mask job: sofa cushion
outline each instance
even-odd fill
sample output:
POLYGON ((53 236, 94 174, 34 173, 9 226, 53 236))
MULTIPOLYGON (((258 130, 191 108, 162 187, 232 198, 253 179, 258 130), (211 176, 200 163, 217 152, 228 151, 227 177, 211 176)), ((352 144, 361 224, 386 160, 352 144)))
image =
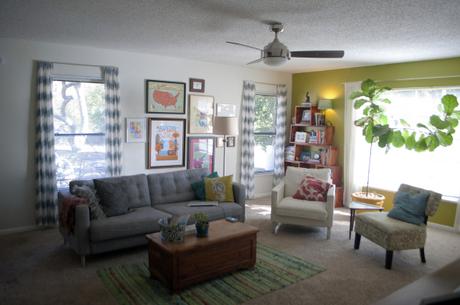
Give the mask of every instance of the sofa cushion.
POLYGON ((147 176, 148 185, 149 189, 151 202, 152 206, 159 204, 181 202, 195 200, 195 195, 191 186, 192 183, 200 181, 208 174, 208 169, 204 168, 199 169, 193 169, 178 171, 156 174, 151 174, 147 176))
POLYGON ((415 249, 424 247, 426 236, 426 225, 416 225, 401 221, 388 217, 386 212, 368 212, 357 215, 355 219, 355 232, 363 236, 388 250, 398 250, 415 249))
POLYGON ((331 171, 329 168, 315 169, 305 168, 287 167, 285 179, 285 194, 284 192, 285 197, 293 196, 296 192, 298 187, 306 175, 312 176, 318 179, 332 183, 331 176, 331 171))
POLYGON ((75 185, 72 190, 73 194, 78 197, 83 198, 87 201, 90 211, 90 218, 93 219, 105 218, 106 216, 102 209, 101 205, 100 204, 100 199, 96 195, 96 191, 92 188, 87 185, 75 185))
POLYGON ((159 227, 158 220, 164 217, 170 217, 171 215, 150 207, 140 207, 142 208, 137 208, 126 214, 92 221, 90 225, 90 239, 93 241, 101 241, 139 235, 146 234, 159 231, 159 227))
POLYGON ((311 176, 305 176, 298 188, 296 192, 293 196, 294 199, 306 200, 311 201, 316 201, 327 202, 327 194, 329 189, 332 185, 325 181, 316 178, 311 176))
MULTIPOLYGON (((226 217, 231 216, 239 218, 243 212, 243 208, 239 204, 227 202, 220 203, 216 206, 189 207, 188 204, 191 202, 178 202, 180 203, 175 203, 156 205, 155 208, 163 211, 173 215, 192 215, 196 213, 201 212, 206 213, 208 216, 210 221, 221 219, 226 217)), ((190 218, 189 222, 194 222, 190 218)))
POLYGON ((148 189, 147 180, 145 174, 140 174, 141 175, 126 176, 98 179, 94 179, 94 183, 98 194, 101 199, 101 204, 106 215, 110 217, 120 215, 126 213, 128 209, 142 207, 150 205, 150 197, 148 189))
POLYGON ((233 179, 232 175, 228 176, 213 178, 204 178, 205 186, 205 196, 207 201, 231 202, 234 202, 233 189, 232 183, 233 179))
POLYGON ((322 221, 327 219, 327 211, 324 202, 316 201, 308 201, 295 199, 291 197, 284 197, 276 207, 276 214, 282 216, 293 217, 309 219, 322 221))

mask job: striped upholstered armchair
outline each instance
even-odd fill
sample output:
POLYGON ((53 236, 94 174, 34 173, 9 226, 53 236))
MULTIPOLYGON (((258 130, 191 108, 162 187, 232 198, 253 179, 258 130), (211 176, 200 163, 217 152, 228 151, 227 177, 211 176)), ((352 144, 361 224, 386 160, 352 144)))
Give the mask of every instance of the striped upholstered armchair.
MULTIPOLYGON (((419 249, 422 263, 426 263, 424 249, 426 237, 426 225, 428 216, 433 216, 437 211, 442 195, 428 190, 429 194, 426 204, 424 224, 418 225, 387 217, 387 213, 363 213, 357 216, 355 220, 355 239, 354 248, 359 250, 361 235, 386 249, 386 253, 385 268, 390 269, 392 265, 393 251, 415 249, 419 249)), ((406 192, 415 194, 428 191, 423 189, 404 184, 402 184, 397 192, 406 192)))

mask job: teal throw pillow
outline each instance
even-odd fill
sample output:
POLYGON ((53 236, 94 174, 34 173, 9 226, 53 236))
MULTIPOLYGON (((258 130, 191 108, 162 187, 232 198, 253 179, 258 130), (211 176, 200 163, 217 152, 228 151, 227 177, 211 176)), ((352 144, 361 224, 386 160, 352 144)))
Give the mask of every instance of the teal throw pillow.
MULTIPOLYGON (((192 183, 191 186, 195 194, 196 199, 198 200, 205 201, 206 199, 205 193, 205 189, 204 176, 200 181, 192 183)), ((213 172, 206 177, 208 178, 215 178, 219 177, 217 172, 213 172)))
POLYGON ((425 215, 425 211, 428 198, 430 194, 429 192, 421 192, 417 194, 413 194, 406 192, 398 191, 395 196, 393 209, 388 213, 388 217, 400 220, 406 222, 418 225, 424 223, 425 215))

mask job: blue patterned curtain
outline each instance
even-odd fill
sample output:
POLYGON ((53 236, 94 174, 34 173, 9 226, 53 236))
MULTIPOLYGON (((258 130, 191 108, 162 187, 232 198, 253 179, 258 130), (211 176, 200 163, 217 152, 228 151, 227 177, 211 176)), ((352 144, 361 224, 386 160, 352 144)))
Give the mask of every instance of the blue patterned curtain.
POLYGON ((286 85, 276 85, 277 98, 276 131, 275 143, 274 148, 274 166, 273 185, 275 186, 280 183, 284 175, 284 156, 285 136, 286 116, 287 94, 287 89, 286 85))
POLYGON ((120 121, 120 112, 119 108, 120 102, 118 72, 118 68, 114 67, 102 67, 102 69, 105 87, 105 96, 106 108, 105 112, 106 126, 106 159, 108 166, 108 172, 110 176, 117 176, 121 174, 121 139, 120 134, 121 130, 120 121))
POLYGON ((36 98, 37 102, 36 121, 36 153, 35 157, 36 165, 36 222, 38 226, 45 226, 54 225, 58 223, 57 210, 57 194, 54 146, 54 135, 52 97, 52 79, 51 75, 54 64, 47 62, 37 62, 37 83, 36 98))
POLYGON ((244 81, 243 86, 243 91, 241 113, 241 159, 240 182, 246 190, 246 196, 249 200, 254 197, 254 190, 255 186, 254 181, 254 149, 255 143, 254 139, 255 99, 255 83, 251 81, 244 81))

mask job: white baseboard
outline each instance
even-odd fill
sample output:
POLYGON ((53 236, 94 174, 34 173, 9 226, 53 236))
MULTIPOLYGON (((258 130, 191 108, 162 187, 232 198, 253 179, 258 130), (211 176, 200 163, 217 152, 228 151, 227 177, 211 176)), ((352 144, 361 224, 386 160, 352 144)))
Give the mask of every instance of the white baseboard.
POLYGON ((259 198, 271 196, 271 192, 266 192, 268 193, 262 193, 256 194, 255 193, 254 198, 259 198))
POLYGON ((437 223, 428 222, 428 227, 436 228, 439 229, 452 232, 457 232, 458 234, 458 231, 453 227, 448 226, 439 224, 437 223))
POLYGON ((5 235, 15 233, 25 232, 29 231, 38 230, 39 228, 40 227, 34 225, 32 226, 27 226, 17 227, 6 229, 1 229, 0 231, 0 235, 5 235))

